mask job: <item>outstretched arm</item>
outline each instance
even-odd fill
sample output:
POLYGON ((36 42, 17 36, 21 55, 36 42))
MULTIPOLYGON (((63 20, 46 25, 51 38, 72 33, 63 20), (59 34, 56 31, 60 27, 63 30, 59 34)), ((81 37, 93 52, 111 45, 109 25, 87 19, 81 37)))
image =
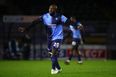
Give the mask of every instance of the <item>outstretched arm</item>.
POLYGON ((27 32, 32 28, 42 21, 42 16, 39 16, 39 18, 33 21, 29 26, 25 28, 24 27, 20 27, 17 29, 21 32, 27 32))

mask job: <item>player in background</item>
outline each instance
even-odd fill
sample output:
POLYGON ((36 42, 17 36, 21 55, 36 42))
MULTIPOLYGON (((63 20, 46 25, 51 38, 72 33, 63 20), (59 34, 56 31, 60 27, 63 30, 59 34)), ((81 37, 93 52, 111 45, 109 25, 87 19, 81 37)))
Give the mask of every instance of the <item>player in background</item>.
POLYGON ((51 55, 51 59, 52 65, 51 74, 56 74, 60 72, 62 70, 59 64, 58 60, 58 56, 60 51, 60 47, 62 43, 63 37, 63 26, 67 20, 67 18, 62 14, 57 12, 58 7, 56 6, 58 5, 53 5, 55 4, 49 6, 49 12, 45 14, 44 14, 37 19, 38 20, 33 21, 31 25, 27 28, 23 29, 25 28, 22 28, 18 29, 22 32, 23 32, 27 31, 38 23, 41 22, 45 25, 47 31, 48 41, 48 48, 49 52, 51 55))
POLYGON ((75 52, 77 55, 77 59, 78 63, 83 63, 82 58, 81 51, 80 53, 79 46, 81 44, 83 44, 82 36, 81 35, 81 31, 83 31, 83 25, 78 21, 77 21, 76 17, 71 17, 70 20, 71 21, 70 25, 70 29, 72 32, 72 48, 67 60, 66 61, 66 62, 64 63, 69 64, 73 56, 73 52, 75 52))

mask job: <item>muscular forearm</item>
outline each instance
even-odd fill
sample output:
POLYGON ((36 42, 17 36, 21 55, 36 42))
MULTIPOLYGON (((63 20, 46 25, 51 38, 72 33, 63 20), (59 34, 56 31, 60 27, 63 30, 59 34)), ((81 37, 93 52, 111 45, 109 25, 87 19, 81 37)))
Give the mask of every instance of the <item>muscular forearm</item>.
POLYGON ((39 22, 40 24, 40 20, 38 19, 34 21, 29 25, 29 26, 25 28, 25 32, 28 32, 31 28, 35 27, 39 22))

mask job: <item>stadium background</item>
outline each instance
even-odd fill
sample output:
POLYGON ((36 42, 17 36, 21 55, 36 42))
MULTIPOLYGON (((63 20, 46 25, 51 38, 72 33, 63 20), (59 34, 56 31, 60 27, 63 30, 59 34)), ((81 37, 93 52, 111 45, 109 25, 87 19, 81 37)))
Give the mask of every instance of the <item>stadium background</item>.
POLYGON ((116 39, 116 0, 0 0, 0 77, 94 77, 116 77, 116 39), (69 17, 69 16, 73 15, 77 16, 80 21, 81 21, 85 28, 85 32, 84 36, 85 38, 84 45, 81 45, 79 49, 83 51, 83 64, 78 64, 76 60, 74 58, 68 66, 64 62, 66 58, 67 52, 70 51, 71 46, 70 42, 71 43, 70 33, 64 30, 65 34, 65 38, 62 46, 62 50, 60 54, 60 58, 59 63, 60 63, 63 70, 62 72, 56 75, 51 75, 50 70, 51 72, 51 62, 49 58, 48 59, 48 54, 46 48, 46 33, 44 27, 40 24, 39 24, 32 29, 30 30, 29 34, 30 38, 26 36, 22 33, 18 31, 18 27, 28 27, 31 23, 31 21, 35 19, 40 15, 48 11, 48 6, 53 3, 57 4, 60 8, 59 9, 63 14, 69 17), (11 44, 17 44, 12 46, 13 48, 17 50, 17 54, 14 54, 12 50, 11 49, 11 44))
MULTIPOLYGON (((115 15, 116 11, 116 1, 110 0, 99 0, 101 1, 95 0, 91 0, 87 1, 83 0, 22 0, 0 0, 0 59, 11 59, 9 53, 10 50, 8 44, 9 46, 9 42, 14 39, 19 41, 18 42, 19 44, 24 45, 24 43, 30 44, 31 45, 31 49, 30 52, 24 52, 24 54, 29 53, 29 59, 43 59, 49 56, 47 55, 46 50, 46 34, 44 28, 43 26, 42 28, 42 24, 38 24, 38 26, 34 27, 29 33, 31 39, 27 39, 23 38, 24 36, 24 34, 17 31, 18 27, 23 26, 25 27, 29 25, 31 22, 33 20, 38 16, 46 12, 47 12, 49 5, 53 3, 57 4, 60 8, 59 9, 64 15, 69 16, 74 15, 78 17, 78 18, 82 23, 85 27, 85 33, 84 35, 85 39, 84 46, 81 46, 84 50, 86 54, 85 55, 86 58, 95 58, 112 59, 116 59, 116 40, 115 42, 116 36, 116 29, 115 31, 116 25, 116 19, 115 15)), ((66 56, 66 52, 70 47, 70 35, 69 33, 65 33, 65 39, 63 45, 64 43, 62 50, 65 51, 61 53, 62 56, 60 57, 64 57, 66 56)), ((23 51, 22 46, 20 46, 16 49, 18 49, 18 52, 23 51)))

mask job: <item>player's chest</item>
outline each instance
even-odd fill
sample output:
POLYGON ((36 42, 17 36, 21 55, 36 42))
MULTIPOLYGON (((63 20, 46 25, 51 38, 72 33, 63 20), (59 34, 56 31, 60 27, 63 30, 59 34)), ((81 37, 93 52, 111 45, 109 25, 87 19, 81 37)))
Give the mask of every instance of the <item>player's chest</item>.
POLYGON ((49 23, 53 23, 52 22, 60 20, 59 19, 59 17, 55 17, 49 16, 47 17, 43 20, 49 23))

